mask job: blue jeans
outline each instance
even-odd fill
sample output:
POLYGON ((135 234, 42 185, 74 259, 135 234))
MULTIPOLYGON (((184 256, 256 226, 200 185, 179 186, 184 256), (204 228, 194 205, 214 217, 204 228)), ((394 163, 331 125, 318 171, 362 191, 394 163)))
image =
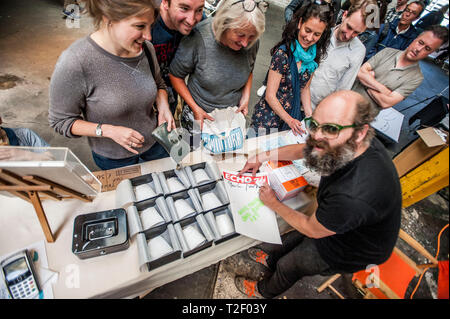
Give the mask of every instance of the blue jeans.
POLYGON ((111 159, 92 152, 93 158, 98 167, 103 170, 107 170, 137 164, 140 162, 149 161, 159 159, 166 157, 169 157, 169 155, 163 147, 157 142, 149 149, 145 152, 141 154, 132 156, 132 157, 120 159, 111 159))

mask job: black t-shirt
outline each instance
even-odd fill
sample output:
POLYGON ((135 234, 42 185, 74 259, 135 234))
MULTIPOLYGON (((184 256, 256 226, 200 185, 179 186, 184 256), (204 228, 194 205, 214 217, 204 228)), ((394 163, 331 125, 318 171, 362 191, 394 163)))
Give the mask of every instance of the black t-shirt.
POLYGON ((394 165, 381 142, 374 138, 370 146, 364 153, 330 176, 322 177, 317 194, 318 206, 316 213, 317 220, 326 228, 337 234, 316 240, 317 248, 322 258, 334 269, 347 272, 353 272, 364 269, 371 264, 380 264, 386 261, 390 256, 397 240, 400 227, 401 215, 401 188, 398 175, 394 165))

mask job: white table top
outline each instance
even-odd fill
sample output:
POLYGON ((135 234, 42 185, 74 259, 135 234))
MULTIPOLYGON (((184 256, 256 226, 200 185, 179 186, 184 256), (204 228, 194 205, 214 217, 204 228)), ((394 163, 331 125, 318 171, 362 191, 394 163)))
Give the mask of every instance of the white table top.
MULTIPOLYGON (((180 259, 158 268, 150 272, 140 272, 139 267, 138 249, 135 241, 131 240, 127 250, 104 256, 89 259, 81 260, 71 252, 74 219, 77 215, 117 208, 115 204, 115 190, 99 194, 93 201, 88 203, 73 199, 59 202, 48 200, 43 201, 43 206, 51 228, 57 239, 54 243, 45 243, 49 269, 59 273, 58 282, 53 286, 54 298, 77 298, 108 297, 121 298, 135 296, 143 292, 160 286, 206 267, 238 252, 258 244, 258 241, 241 235, 221 244, 206 249, 184 259, 180 259)), ((30 203, 15 197, 0 196, 0 256, 5 255, 39 241, 45 238, 33 207, 30 203)), ((209 160, 216 160, 220 169, 238 170, 242 168, 246 161, 246 157, 242 155, 235 157, 228 155, 224 161, 221 156, 202 156, 200 151, 192 153, 183 160, 183 164, 193 164, 209 160)), ((176 165, 172 160, 162 159, 141 164, 141 170, 142 174, 173 169, 176 165)), ((247 140, 246 152, 252 154, 257 150, 256 139, 247 140)), ((286 231, 290 227, 279 218, 280 233, 286 231)))

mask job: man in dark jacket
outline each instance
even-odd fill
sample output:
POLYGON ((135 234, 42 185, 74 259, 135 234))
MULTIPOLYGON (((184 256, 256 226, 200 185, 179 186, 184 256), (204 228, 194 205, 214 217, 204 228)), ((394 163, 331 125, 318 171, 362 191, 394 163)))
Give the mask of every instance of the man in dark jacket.
POLYGON ((421 32, 428 27, 433 25, 437 25, 441 23, 444 18, 445 13, 448 11, 449 7, 448 3, 447 5, 443 6, 441 9, 433 11, 425 15, 419 20, 415 26, 419 33, 420 32, 421 32))
POLYGON ((393 48, 404 51, 419 34, 416 29, 412 24, 421 14, 425 7, 425 4, 421 1, 415 1, 410 3, 409 3, 400 18, 396 19, 390 23, 381 25, 379 30, 377 43, 366 55, 365 62, 374 55, 387 47, 393 48))

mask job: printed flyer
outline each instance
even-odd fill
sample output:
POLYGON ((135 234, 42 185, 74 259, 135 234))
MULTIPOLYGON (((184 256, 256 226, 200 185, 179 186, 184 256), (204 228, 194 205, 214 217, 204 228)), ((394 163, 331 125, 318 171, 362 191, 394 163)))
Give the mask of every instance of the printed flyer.
POLYGON ((261 184, 268 181, 267 174, 263 173, 258 174, 254 177, 248 174, 238 175, 239 172, 227 171, 222 172, 230 201, 231 211, 233 216, 236 232, 249 237, 265 242, 276 244, 281 244, 281 239, 276 217, 274 212, 263 204, 259 198, 259 188, 261 184))

